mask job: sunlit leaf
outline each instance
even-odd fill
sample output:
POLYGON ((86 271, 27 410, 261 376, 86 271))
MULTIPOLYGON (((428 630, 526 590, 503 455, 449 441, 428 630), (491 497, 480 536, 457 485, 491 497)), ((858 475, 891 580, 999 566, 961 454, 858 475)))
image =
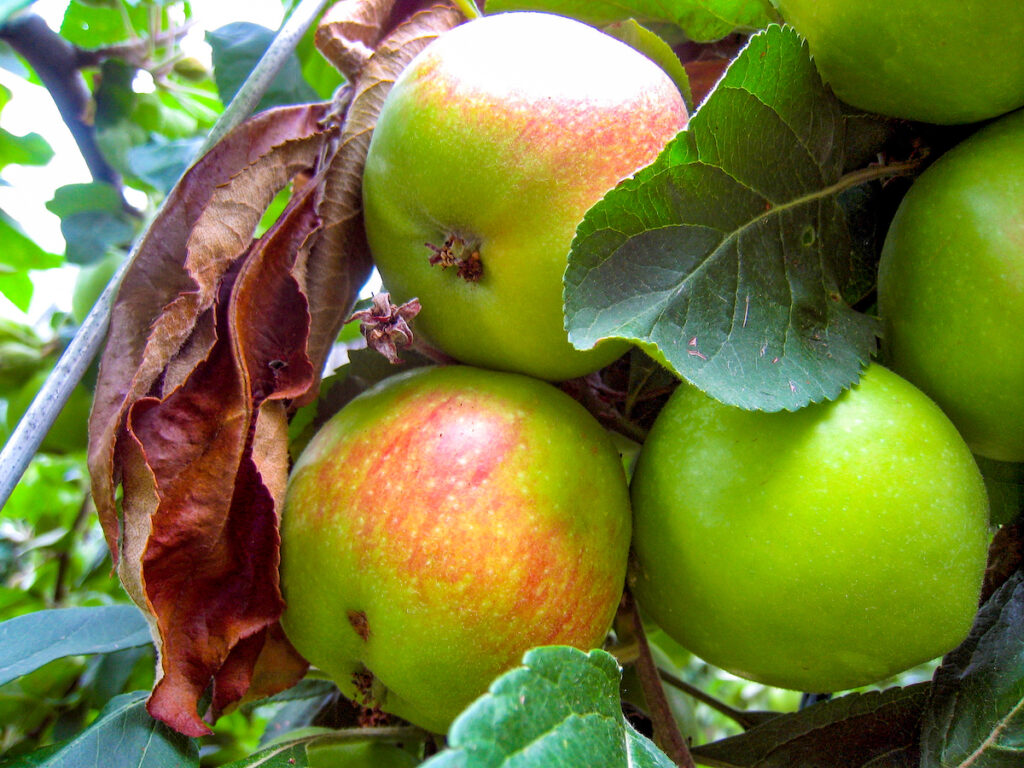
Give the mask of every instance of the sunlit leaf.
POLYGON ((599 649, 587 653, 568 647, 550 647, 531 650, 523 658, 523 666, 510 671, 493 682, 488 693, 477 700, 455 720, 448 733, 449 749, 423 763, 430 768, 497 768, 514 765, 531 766, 601 766, 605 768, 672 768, 673 762, 624 720, 619 701, 620 668, 613 657, 599 649))

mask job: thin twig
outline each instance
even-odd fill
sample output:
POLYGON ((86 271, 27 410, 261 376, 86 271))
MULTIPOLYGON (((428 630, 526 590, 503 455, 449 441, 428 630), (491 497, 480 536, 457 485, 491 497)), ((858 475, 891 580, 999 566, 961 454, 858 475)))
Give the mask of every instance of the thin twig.
MULTIPOLYGON (((108 284, 0 452, 0 508, 5 504, 72 391, 102 347, 109 324, 114 297, 124 275, 138 252, 138 244, 144 241, 147 232, 143 232, 136 241, 129 258, 125 260, 108 284)), ((319 15, 328 0, 302 0, 282 27, 261 59, 212 129, 195 158, 201 157, 219 140, 248 116, 305 33, 319 15)), ((153 220, 157 220, 163 209, 162 205, 153 220)))
POLYGON ((655 742, 674 762, 680 768, 695 768, 694 760, 673 716, 661 683, 660 675, 647 641, 635 600, 627 589, 623 598, 626 604, 626 614, 630 617, 638 648, 636 667, 652 721, 655 742))
POLYGON ((733 708, 680 678, 662 669, 658 669, 661 680, 684 692, 691 697, 731 719, 746 730, 760 724, 767 715, 761 716, 733 708))

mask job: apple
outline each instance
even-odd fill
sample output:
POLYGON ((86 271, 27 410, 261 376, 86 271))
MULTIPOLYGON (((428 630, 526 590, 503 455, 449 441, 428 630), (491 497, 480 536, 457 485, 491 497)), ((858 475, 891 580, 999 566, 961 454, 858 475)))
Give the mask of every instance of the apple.
POLYGON ((399 76, 385 101, 369 147, 363 180, 365 224, 370 248, 385 286, 399 303, 418 296, 423 308, 412 326, 448 354, 465 363, 559 381, 589 373, 611 362, 629 348, 623 340, 605 340, 589 351, 576 350, 568 341, 563 318, 562 279, 575 229, 585 212, 616 184, 650 162, 687 122, 686 106, 674 83, 658 66, 630 46, 578 21, 550 14, 518 12, 480 18, 449 31, 423 50, 399 76))
POLYGON ((1010 0, 773 0, 783 18, 807 39, 819 71, 840 99, 865 110, 903 118, 941 124, 970 123, 994 117, 1024 105, 1024 59, 1018 50, 1024 34, 1024 2, 1010 0))
POLYGON ((309 768, 413 768, 421 763, 411 753, 393 744, 365 741, 350 743, 315 743, 306 748, 309 768))
POLYGON ((281 583, 287 606, 281 622, 297 650, 331 677, 349 698, 400 716, 439 733, 501 673, 519 664, 525 650, 541 645, 601 646, 623 590, 631 526, 628 490, 620 458, 604 429, 580 404, 551 385, 529 377, 462 366, 422 368, 394 376, 350 402, 317 433, 295 463, 283 508, 281 583))
POLYGON ((887 234, 879 266, 878 290, 879 314, 883 321, 883 347, 887 364, 922 389, 946 411, 975 453, 999 461, 1024 462, 1024 109, 995 121, 941 157, 917 179, 902 201, 887 234))
POLYGON ((773 686, 813 692, 833 692, 872 683, 950 650, 966 636, 976 609, 986 560, 987 504, 983 481, 967 446, 939 408, 911 384, 878 364, 871 364, 858 385, 835 399, 792 412, 757 412, 724 405, 684 382, 657 417, 641 453, 632 483, 635 555, 628 582, 642 610, 672 638, 705 660, 739 676, 773 686))

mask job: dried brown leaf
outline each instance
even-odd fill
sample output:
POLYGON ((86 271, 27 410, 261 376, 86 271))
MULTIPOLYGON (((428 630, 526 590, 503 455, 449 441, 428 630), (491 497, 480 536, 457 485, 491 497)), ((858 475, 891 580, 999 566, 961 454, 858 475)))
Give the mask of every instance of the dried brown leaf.
MULTIPOLYGON (((159 655, 157 681, 148 705, 151 713, 181 732, 197 736, 208 732, 197 703, 212 682, 211 718, 241 701, 268 695, 297 682, 307 666, 284 637, 278 622, 283 605, 278 580, 280 542, 277 525, 288 476, 287 418, 291 407, 315 394, 323 362, 371 267, 360 216, 361 176, 370 134, 383 98, 398 72, 434 37, 462 20, 451 8, 433 8, 396 27, 364 62, 352 86, 333 104, 283 108, 257 116, 232 133, 184 176, 144 240, 116 301, 91 421, 90 468, 97 508, 125 587, 150 620, 159 655), (252 234, 274 195, 292 181, 292 202, 267 234, 255 241, 252 234), (121 508, 114 504, 117 485, 124 489, 121 508)), ((364 0, 347 4, 338 29, 368 47, 393 18, 392 3, 364 0)))
POLYGON ((314 246, 303 271, 303 288, 308 297, 312 315, 308 352, 315 364, 325 360, 338 331, 352 307, 351 274, 362 274, 355 265, 369 272, 370 260, 362 225, 361 180, 370 138, 384 99, 398 75, 415 55, 441 34, 463 22, 460 12, 448 6, 436 6, 417 13, 401 24, 382 41, 366 63, 354 85, 351 102, 343 125, 338 150, 328 170, 320 213, 324 222, 323 234, 314 246))
POLYGON ((369 60, 389 18, 395 0, 343 0, 328 8, 316 29, 315 43, 319 51, 351 82, 357 79, 365 63, 369 60))
POLYGON ((178 367, 188 372, 212 345, 212 318, 201 302, 188 302, 191 313, 177 311, 160 323, 164 310, 181 296, 205 290, 183 267, 191 233, 218 186, 228 182, 242 170, 271 153, 275 146, 320 135, 327 105, 308 105, 268 111, 238 127, 191 168, 171 193, 161 216, 154 222, 122 284, 112 312, 111 328, 101 363, 91 417, 89 462, 93 494, 101 522, 116 563, 120 555, 119 524, 114 493, 121 474, 115 471, 115 443, 130 404, 146 395, 179 354, 190 362, 178 367))
MULTIPOLYGON (((319 228, 317 184, 308 184, 283 217, 221 283, 217 312, 217 338, 210 353, 178 388, 161 398, 145 397, 130 409, 129 430, 142 452, 160 502, 150 515, 148 539, 139 564, 146 600, 157 622, 160 654, 159 678, 149 702, 149 712, 181 732, 199 736, 207 731, 195 707, 212 677, 214 714, 246 694, 268 628, 276 624, 283 606, 278 586, 279 542, 276 517, 288 473, 285 400, 303 392, 313 382, 313 369, 303 352, 309 317, 304 298, 291 272, 298 253, 319 228)), ((122 573, 136 564, 125 560, 122 573)))

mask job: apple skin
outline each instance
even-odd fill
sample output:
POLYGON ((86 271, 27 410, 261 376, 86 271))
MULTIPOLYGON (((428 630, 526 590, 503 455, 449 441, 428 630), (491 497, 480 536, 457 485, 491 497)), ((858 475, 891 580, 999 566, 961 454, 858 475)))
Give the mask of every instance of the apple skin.
POLYGON ((1024 59, 1018 50, 1024 34, 1024 3, 1014 0, 773 0, 782 17, 807 39, 819 71, 840 99, 862 109, 896 117, 941 124, 969 123, 995 117, 1024 105, 1024 59))
POLYGON ((939 408, 911 384, 877 364, 870 365, 858 385, 836 399, 794 412, 760 413, 721 404, 686 383, 673 393, 646 440, 633 478, 634 554, 628 582, 640 606, 668 635, 700 657, 739 676, 773 686, 813 692, 833 692, 872 683, 949 651, 967 635, 976 609, 985 566, 988 537, 987 502, 982 478, 965 443, 939 408))
POLYGON ((385 710, 439 733, 501 673, 519 664, 525 651, 538 645, 572 645, 585 650, 600 646, 611 623, 623 589, 631 528, 628 489, 620 458, 603 427, 576 401, 547 383, 524 376, 460 366, 420 369, 393 377, 349 403, 318 432, 294 466, 282 516, 282 589, 287 605, 281 624, 298 651, 332 677, 346 695, 362 703, 352 675, 368 669, 373 675, 372 699, 385 710))
POLYGON ((309 768, 413 768, 421 763, 409 752, 393 744, 376 742, 358 742, 354 743, 337 743, 313 744, 307 748, 309 768))
POLYGON ((446 33, 421 52, 400 75, 385 101, 368 152, 363 181, 364 216, 370 248, 386 288, 401 302, 417 296, 423 307, 413 326, 448 354, 465 363, 558 381, 583 375, 610 363, 629 348, 623 340, 608 340, 587 351, 575 350, 564 328, 562 279, 575 229, 588 209, 617 183, 654 160, 664 145, 686 125, 687 113, 682 97, 668 76, 649 59, 623 43, 573 19, 542 13, 507 13, 477 19, 446 33), (478 249, 483 276, 475 283, 430 262, 430 244, 441 246, 452 234, 478 249))
POLYGON ((879 314, 883 322, 883 346, 886 363, 932 397, 951 418, 975 453, 998 461, 1024 462, 1024 145, 1024 109, 999 119, 941 157, 917 179, 903 200, 888 231, 879 266, 878 290, 879 314))

